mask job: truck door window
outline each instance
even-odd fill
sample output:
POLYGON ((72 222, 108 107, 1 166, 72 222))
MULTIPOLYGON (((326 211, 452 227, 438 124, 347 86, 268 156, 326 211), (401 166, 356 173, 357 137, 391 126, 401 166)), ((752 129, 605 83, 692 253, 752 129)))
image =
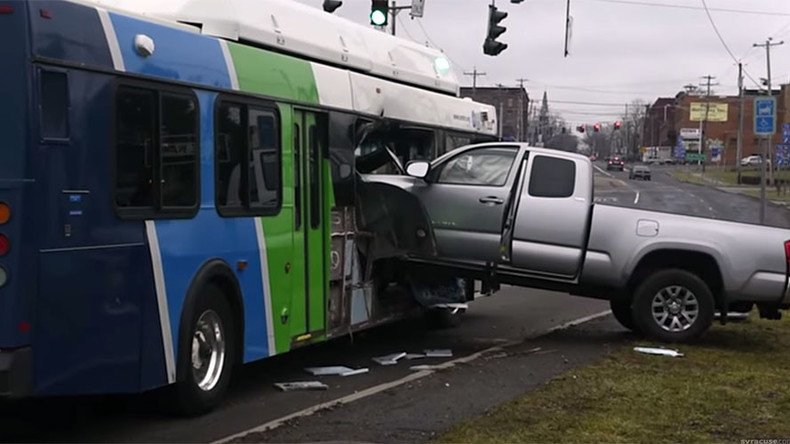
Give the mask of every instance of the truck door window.
POLYGON ((437 183, 491 186, 503 186, 506 182, 517 152, 517 149, 494 147, 492 148, 483 148, 464 152, 447 161, 441 168, 438 174, 437 183))
POLYGON ((532 172, 529 184, 529 194, 534 197, 559 198, 566 198, 572 196, 574 191, 576 170, 575 162, 566 159, 544 156, 535 156, 532 162, 532 172))

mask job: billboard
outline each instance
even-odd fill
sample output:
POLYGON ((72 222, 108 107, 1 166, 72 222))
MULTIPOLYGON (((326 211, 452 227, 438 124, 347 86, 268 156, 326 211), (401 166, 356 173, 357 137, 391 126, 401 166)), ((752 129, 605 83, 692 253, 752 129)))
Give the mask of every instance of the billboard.
POLYGON ((714 103, 692 102, 690 105, 690 115, 689 120, 698 122, 706 119, 706 105, 708 106, 707 119, 708 122, 726 122, 728 119, 728 104, 724 103, 714 103))

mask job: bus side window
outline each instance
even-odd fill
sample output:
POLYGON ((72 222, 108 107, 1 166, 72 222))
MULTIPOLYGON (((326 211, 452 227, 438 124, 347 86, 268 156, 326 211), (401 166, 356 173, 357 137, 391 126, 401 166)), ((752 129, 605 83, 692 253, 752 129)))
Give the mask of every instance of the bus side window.
POLYGON ((68 78, 66 73, 46 70, 40 70, 40 128, 41 138, 47 140, 65 140, 69 138, 69 124, 68 120, 69 112, 68 78))
POLYGON ((216 204, 219 213, 223 216, 230 217, 234 216, 273 215, 279 212, 282 198, 281 173, 281 151, 279 133, 279 119, 274 107, 257 106, 221 100, 216 118, 215 161, 216 204))
POLYGON ((182 94, 161 92, 155 89, 141 88, 123 85, 117 89, 115 107, 115 154, 116 170, 115 201, 119 216, 137 218, 163 218, 192 217, 197 210, 199 196, 198 162, 199 158, 198 127, 198 101, 186 91, 182 94))

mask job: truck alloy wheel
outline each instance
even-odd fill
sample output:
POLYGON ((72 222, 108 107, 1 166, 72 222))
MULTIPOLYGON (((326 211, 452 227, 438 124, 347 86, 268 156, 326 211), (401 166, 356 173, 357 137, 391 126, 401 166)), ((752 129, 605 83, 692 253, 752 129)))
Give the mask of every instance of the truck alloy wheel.
POLYGON ((697 276, 685 270, 672 269, 657 272, 645 279, 635 292, 632 310, 634 321, 641 331, 651 338, 665 342, 683 342, 695 338, 707 330, 712 323, 714 312, 714 299, 708 286, 697 276))

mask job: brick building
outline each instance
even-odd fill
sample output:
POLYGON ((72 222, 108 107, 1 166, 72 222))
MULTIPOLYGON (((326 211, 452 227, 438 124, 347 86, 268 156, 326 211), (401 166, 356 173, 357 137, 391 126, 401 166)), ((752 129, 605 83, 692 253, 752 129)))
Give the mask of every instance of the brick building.
MULTIPOLYGON (((674 98, 660 98, 648 108, 644 128, 644 146, 675 146, 678 137, 682 134, 699 134, 700 121, 691 119, 691 111, 693 107, 701 107, 706 101, 721 108, 726 105, 726 121, 708 121, 703 124, 706 144, 702 151, 710 156, 710 147, 718 145, 722 148, 720 163, 726 166, 734 167, 737 162, 737 140, 740 99, 736 96, 714 96, 708 97, 680 93, 674 98)), ((761 153, 760 139, 753 133, 753 106, 755 97, 760 93, 756 90, 745 90, 743 117, 743 141, 741 157, 761 153)), ((790 85, 783 85, 780 89, 773 92, 777 97, 777 131, 770 144, 770 152, 775 149, 776 144, 781 143, 781 126, 783 122, 790 122, 790 85)), ((687 141, 687 150, 697 151, 698 142, 693 137, 687 141)))
POLYGON ((489 104, 496 107, 501 126, 501 136, 503 140, 528 141, 528 121, 529 99, 527 91, 521 87, 461 87, 461 97, 468 97, 478 102, 489 104))

